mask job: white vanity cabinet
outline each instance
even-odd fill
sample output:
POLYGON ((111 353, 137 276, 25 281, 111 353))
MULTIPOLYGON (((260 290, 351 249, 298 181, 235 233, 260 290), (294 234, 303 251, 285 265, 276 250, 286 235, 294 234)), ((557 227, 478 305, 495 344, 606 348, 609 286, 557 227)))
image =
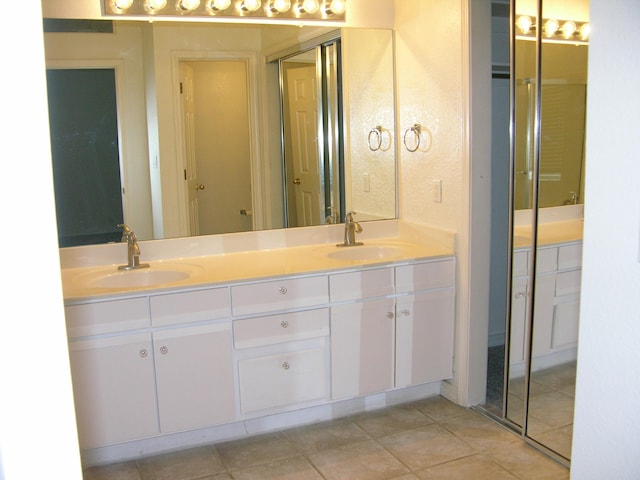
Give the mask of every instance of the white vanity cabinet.
POLYGON ((153 334, 154 354, 160 429, 162 433, 172 433, 224 423, 235 420, 235 390, 232 354, 232 339, 228 289, 226 287, 153 296, 149 297, 153 334))
MULTIPOLYGON (((545 368, 568 360, 567 356, 556 356, 560 353, 577 349, 581 271, 582 243, 578 242, 543 247, 539 248, 536 268, 535 317, 533 332, 533 352, 534 368, 545 368)), ((512 320, 511 324, 510 361, 512 365, 524 362, 525 358, 524 337, 527 303, 531 293, 528 282, 528 266, 529 250, 523 249, 514 254, 514 276, 511 301, 512 320)))
POLYGON ((252 416, 277 411, 282 411, 325 402, 329 400, 329 339, 328 279, 326 275, 320 275, 232 286, 232 309, 235 315, 241 314, 233 320, 234 341, 237 363, 240 409, 243 416, 252 416), (241 315, 263 313, 263 315, 245 317, 241 315))
POLYGON ((454 285, 455 268, 453 259, 330 275, 331 302, 337 299, 346 302, 331 307, 331 322, 332 396, 334 400, 376 393, 395 388, 441 380, 452 377, 455 290, 454 285), (350 300, 358 300, 354 303, 345 303, 350 300))
POLYGON ((82 448, 89 448, 157 435, 159 430, 151 333, 141 330, 149 327, 148 301, 144 297, 124 300, 91 303, 66 307, 66 320, 70 339, 69 348, 79 439, 82 448))

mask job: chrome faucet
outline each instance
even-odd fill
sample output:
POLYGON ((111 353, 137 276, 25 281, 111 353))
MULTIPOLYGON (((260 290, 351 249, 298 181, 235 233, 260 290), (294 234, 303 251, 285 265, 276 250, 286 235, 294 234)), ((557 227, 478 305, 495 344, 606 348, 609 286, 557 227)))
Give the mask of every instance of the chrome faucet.
POLYGON ((125 224, 120 224, 117 226, 123 228, 122 242, 127 242, 127 257, 128 261, 127 265, 118 266, 118 270, 131 270, 141 268, 149 267, 149 264, 140 264, 139 261, 140 250, 135 233, 125 224))
POLYGON ((355 233, 361 233, 363 229, 358 222, 353 220, 353 216, 356 212, 351 211, 346 214, 345 223, 344 238, 344 242, 336 246, 343 247, 363 245, 363 243, 355 241, 355 233))

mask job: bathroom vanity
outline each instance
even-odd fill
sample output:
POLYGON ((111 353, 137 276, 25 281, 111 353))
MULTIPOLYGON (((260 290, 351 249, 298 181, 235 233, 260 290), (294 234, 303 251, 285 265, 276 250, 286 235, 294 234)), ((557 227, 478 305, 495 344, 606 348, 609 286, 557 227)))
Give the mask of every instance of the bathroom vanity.
MULTIPOLYGON (((80 442, 83 450, 124 444, 118 455, 122 458, 171 446, 170 433, 207 431, 200 438, 211 438, 210 427, 239 424, 252 419, 264 420, 265 430, 274 416, 290 413, 289 424, 317 421, 317 414, 304 416, 309 408, 351 401, 346 409, 351 413, 365 410, 373 395, 399 391, 406 387, 435 383, 433 393, 438 393, 438 382, 452 377, 455 315, 455 259, 452 249, 407 242, 379 241, 342 250, 331 244, 173 260, 172 268, 181 263, 200 266, 188 278, 169 285, 97 288, 95 284, 116 266, 63 269, 68 337, 80 442), (127 442, 138 442, 127 455, 127 442)), ((151 262, 151 269, 164 268, 162 262, 151 262)), ((227 431, 222 436, 238 435, 227 431)))

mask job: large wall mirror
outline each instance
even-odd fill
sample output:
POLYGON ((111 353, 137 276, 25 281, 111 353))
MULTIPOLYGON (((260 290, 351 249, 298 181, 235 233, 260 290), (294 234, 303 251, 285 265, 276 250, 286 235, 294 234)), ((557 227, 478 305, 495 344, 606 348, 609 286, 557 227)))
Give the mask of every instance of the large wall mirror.
POLYGON ((44 23, 57 208, 80 207, 84 213, 58 214, 61 246, 119 241, 118 223, 129 223, 140 239, 160 239, 342 222, 345 210, 355 210, 363 221, 397 217, 393 43, 393 31, 380 29, 231 24, 120 21, 95 23, 79 21, 44 23), (290 117, 291 92, 301 94, 302 82, 286 82, 286 71, 294 64, 311 74, 305 90, 311 103, 290 117), (288 172, 296 164, 317 173, 313 187, 296 196, 296 190, 303 181, 300 172, 288 172), (80 115, 74 122, 63 117, 69 112, 80 115), (102 145, 109 147, 106 154, 97 149, 102 145), (68 229, 61 221, 75 223, 68 229))

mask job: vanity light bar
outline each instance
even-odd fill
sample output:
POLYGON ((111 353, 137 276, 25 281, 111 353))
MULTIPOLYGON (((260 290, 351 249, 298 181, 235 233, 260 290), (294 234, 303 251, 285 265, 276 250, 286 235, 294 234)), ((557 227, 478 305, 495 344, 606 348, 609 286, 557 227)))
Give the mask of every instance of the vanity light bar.
MULTIPOLYGON (((579 22, 571 20, 561 20, 550 18, 548 19, 542 19, 541 24, 543 41, 552 41, 566 43, 584 44, 588 43, 591 30, 590 22, 579 22)), ((516 21, 516 37, 520 39, 528 39, 535 40, 536 36, 536 28, 535 19, 527 15, 519 15, 516 21)))
POLYGON ((325 20, 335 22, 345 21, 346 11, 346 0, 103 0, 103 7, 105 16, 148 16, 159 17, 164 16, 236 18, 277 18, 297 20, 325 20))

